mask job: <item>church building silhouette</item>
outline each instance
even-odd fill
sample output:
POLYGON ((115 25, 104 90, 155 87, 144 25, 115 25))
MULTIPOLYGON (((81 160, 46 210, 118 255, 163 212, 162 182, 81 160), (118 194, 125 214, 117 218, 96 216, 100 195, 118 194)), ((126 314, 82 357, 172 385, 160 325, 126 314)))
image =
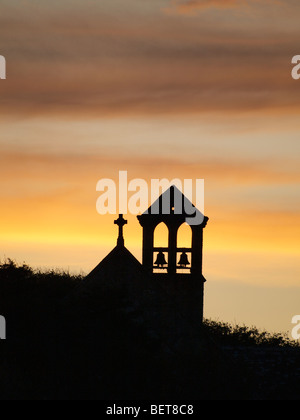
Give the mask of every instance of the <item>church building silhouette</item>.
POLYGON ((144 213, 137 218, 143 230, 143 256, 142 265, 125 246, 124 235, 124 226, 128 223, 121 214, 115 222, 119 229, 117 245, 86 278, 80 288, 81 292, 87 294, 95 296, 105 289, 117 289, 122 290, 122 296, 128 296, 128 307, 137 307, 144 313, 149 312, 149 317, 153 318, 155 311, 158 319, 164 318, 168 322, 178 327, 178 320, 182 319, 194 325, 200 325, 203 320, 204 285, 206 281, 202 273, 203 261, 203 229, 207 226, 208 218, 203 215, 191 204, 202 223, 197 225, 191 225, 191 233, 192 239, 190 248, 181 248, 177 246, 178 230, 188 220, 192 220, 191 215, 187 213, 185 204, 188 199, 173 185, 144 213), (154 247, 154 233, 157 226, 162 223, 166 224, 169 232, 168 247, 154 247))

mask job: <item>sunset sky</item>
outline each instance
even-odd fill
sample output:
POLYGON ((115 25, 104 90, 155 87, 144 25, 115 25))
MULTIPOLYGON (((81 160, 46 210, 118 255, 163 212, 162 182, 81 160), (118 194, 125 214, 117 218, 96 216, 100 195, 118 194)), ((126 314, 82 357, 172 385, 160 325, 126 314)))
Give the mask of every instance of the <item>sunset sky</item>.
MULTIPOLYGON (((0 80, 0 206, 0 258, 9 257, 36 267, 60 267, 71 271, 88 273, 116 245, 117 229, 113 224, 114 216, 100 216, 96 211, 96 182, 103 177, 117 179, 119 170, 127 170, 129 178, 205 179, 205 213, 210 219, 205 231, 204 274, 207 279, 205 316, 220 320, 243 323, 277 331, 291 331, 291 318, 300 312, 300 198, 300 81, 291 79, 292 57, 300 54, 300 0, 51 0, 0 0, 0 54, 7 59, 7 80, 0 80)), ((135 216, 128 216, 129 224, 125 229, 127 247, 137 258, 141 258, 141 229, 135 216)))

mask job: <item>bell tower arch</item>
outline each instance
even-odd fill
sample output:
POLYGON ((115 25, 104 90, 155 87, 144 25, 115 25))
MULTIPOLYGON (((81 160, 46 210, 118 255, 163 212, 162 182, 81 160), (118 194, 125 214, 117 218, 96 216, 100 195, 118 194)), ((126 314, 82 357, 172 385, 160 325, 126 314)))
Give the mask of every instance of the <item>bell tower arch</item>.
MULTIPOLYGON (((178 268, 185 269, 191 274, 200 276, 202 275, 203 245, 203 231, 209 219, 203 215, 200 219, 203 223, 196 225, 190 225, 192 238, 188 247, 182 247, 178 246, 178 234, 179 230, 186 222, 190 216, 184 212, 184 201, 188 199, 173 185, 169 190, 162 195, 146 212, 138 217, 139 222, 143 229, 143 265, 145 269, 149 274, 153 274, 153 270, 157 268, 157 266, 170 276, 176 275, 178 268), (157 227, 164 222, 169 232, 168 241, 168 245, 158 246, 154 241, 154 233, 157 227), (181 212, 176 211, 175 204, 181 202, 181 212)), ((196 208, 194 212, 199 212, 196 208)))
POLYGON ((147 273, 167 285, 172 293, 177 289, 178 295, 176 298, 182 297, 181 303, 186 303, 185 312, 195 309, 196 305, 192 305, 191 302, 196 300, 200 306, 200 317, 202 322, 203 316, 203 299, 205 279, 202 272, 203 262, 203 229, 207 226, 208 218, 201 214, 189 201, 189 205, 195 208, 195 214, 199 216, 200 224, 190 224, 192 238, 189 247, 178 247, 178 232, 181 226, 189 220, 192 220, 191 215, 185 212, 186 207, 185 204, 188 199, 174 186, 173 186, 158 198, 159 199, 144 213, 138 217, 139 222, 143 229, 143 267, 147 273), (154 241, 154 234, 155 230, 162 222, 166 225, 169 231, 167 246, 158 246, 154 241), (186 274, 181 273, 183 270, 186 274))

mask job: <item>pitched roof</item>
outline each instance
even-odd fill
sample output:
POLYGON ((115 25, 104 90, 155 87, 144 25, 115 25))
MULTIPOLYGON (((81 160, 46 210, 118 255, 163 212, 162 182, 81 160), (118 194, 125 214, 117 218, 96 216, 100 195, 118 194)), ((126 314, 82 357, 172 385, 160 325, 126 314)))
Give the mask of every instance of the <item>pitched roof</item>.
POLYGON ((208 220, 203 214, 200 210, 198 210, 192 202, 174 185, 173 185, 160 196, 139 218, 144 218, 151 215, 152 217, 159 216, 165 216, 167 217, 171 215, 179 218, 186 219, 191 222, 193 219, 198 222, 194 224, 200 225, 208 220))
POLYGON ((139 292, 143 277, 143 269, 141 264, 130 252, 125 246, 117 246, 92 270, 77 289, 75 295, 91 299, 97 299, 97 296, 100 296, 111 291, 124 291, 125 289, 135 294, 139 292))
POLYGON ((131 273, 142 270, 142 266, 140 262, 135 258, 125 246, 116 246, 91 272, 86 278, 85 281, 89 281, 94 278, 96 278, 105 274, 115 275, 122 274, 122 276, 130 275, 131 273))

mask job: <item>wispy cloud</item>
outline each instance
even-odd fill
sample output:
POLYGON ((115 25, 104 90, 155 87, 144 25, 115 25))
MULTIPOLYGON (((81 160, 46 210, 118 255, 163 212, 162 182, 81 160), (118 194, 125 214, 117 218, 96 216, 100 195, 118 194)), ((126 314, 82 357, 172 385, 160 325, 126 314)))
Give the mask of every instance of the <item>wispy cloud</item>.
POLYGON ((186 1, 178 0, 171 0, 171 7, 176 11, 180 13, 194 13, 195 11, 212 8, 220 8, 224 9, 231 8, 238 6, 244 5, 248 3, 247 0, 184 0, 186 1))
POLYGON ((267 5, 276 4, 280 4, 282 0, 171 0, 171 5, 169 10, 181 14, 194 14, 201 10, 210 9, 229 9, 247 7, 259 4, 269 4, 267 5))
MULTIPOLYGON (((72 115, 76 118, 80 115, 133 115, 199 113, 208 111, 229 112, 270 109, 299 109, 299 97, 290 76, 290 59, 298 49, 299 25, 292 26, 290 16, 292 12, 291 4, 287 3, 288 18, 277 8, 267 7, 269 13, 273 13, 272 20, 249 19, 244 16, 239 20, 222 21, 214 16, 207 19, 198 18, 194 20, 166 16, 157 5, 157 15, 144 17, 141 21, 129 15, 125 17, 101 14, 85 16, 74 12, 70 16, 63 13, 54 16, 40 12, 38 21, 30 16, 0 17, 0 51, 8 59, 8 78, 5 84, 1 84, 0 114, 25 114, 72 115)), ((206 7, 235 7, 248 1, 236 0, 191 0, 172 2, 173 7, 183 10, 195 10, 206 7)), ((267 4, 265 0, 257 0, 252 4, 267 4)))

